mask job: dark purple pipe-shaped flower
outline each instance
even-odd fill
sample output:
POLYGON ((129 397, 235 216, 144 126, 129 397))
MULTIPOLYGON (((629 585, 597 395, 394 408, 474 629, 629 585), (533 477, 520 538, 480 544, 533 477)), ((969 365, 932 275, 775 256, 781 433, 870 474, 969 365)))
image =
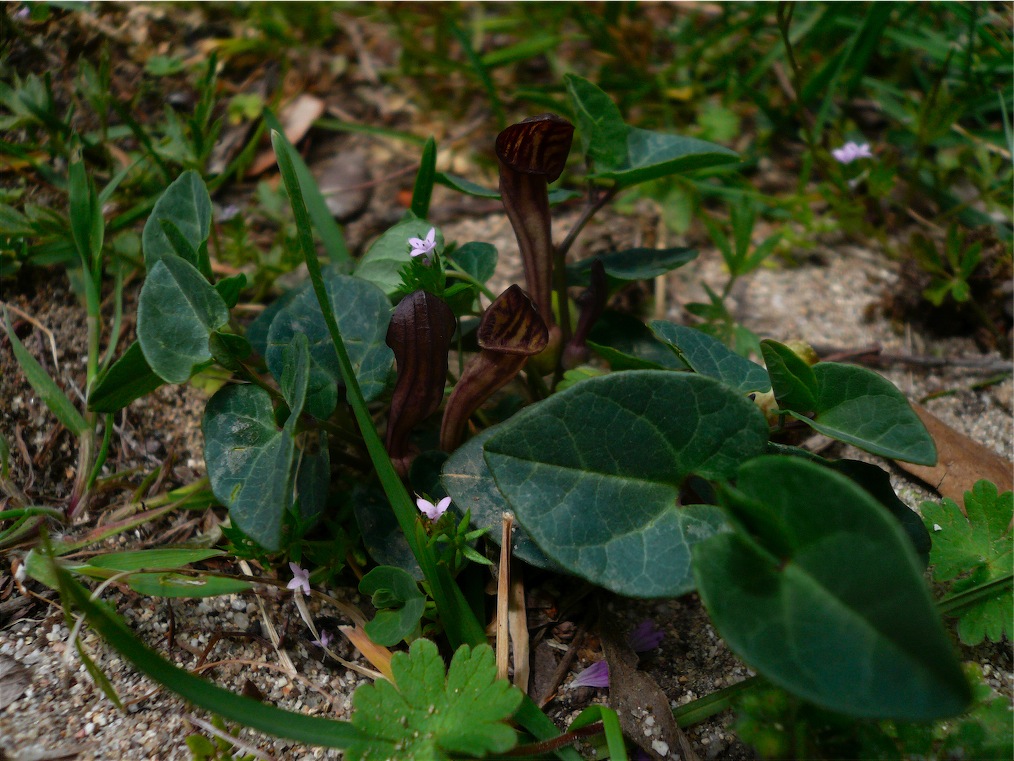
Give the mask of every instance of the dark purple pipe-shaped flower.
POLYGON ((500 170, 500 190, 504 206, 517 238, 523 262, 528 291, 546 325, 552 327, 554 323, 552 308, 552 283, 553 249, 548 194, 548 184, 558 179, 564 168, 572 142, 574 127, 570 122, 554 114, 545 114, 524 120, 507 128, 498 135, 495 148, 500 170))
POLYGON ((453 451, 461 442, 469 418, 476 409, 494 393, 515 377, 530 356, 538 354, 546 348, 549 336, 547 327, 531 300, 517 284, 511 286, 494 301, 483 315, 478 331, 477 338, 481 351, 470 360, 449 399, 445 409, 440 438, 441 449, 448 452, 453 451))
POLYGON ((580 310, 577 326, 571 339, 565 348, 563 359, 563 369, 571 369, 587 361, 589 352, 586 342, 591 329, 601 316, 608 300, 608 283, 601 259, 596 258, 591 265, 589 286, 577 299, 580 310))
POLYGON ((448 366, 448 354, 455 328, 455 320, 451 308, 437 296, 424 291, 416 291, 402 300, 394 310, 387 335, 387 343, 394 352, 397 364, 397 380, 392 399, 386 441, 387 450, 395 466, 402 475, 406 474, 414 455, 408 438, 413 428, 436 411, 442 401, 448 366))

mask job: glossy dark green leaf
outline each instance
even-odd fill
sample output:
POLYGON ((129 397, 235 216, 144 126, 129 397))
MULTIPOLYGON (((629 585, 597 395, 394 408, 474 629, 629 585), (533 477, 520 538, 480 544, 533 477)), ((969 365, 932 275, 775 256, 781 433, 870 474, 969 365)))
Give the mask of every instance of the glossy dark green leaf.
POLYGON ((238 302, 241 291, 247 286, 247 277, 243 272, 235 275, 224 278, 215 283, 214 287, 230 310, 235 307, 238 302))
POLYGON ((331 477, 331 466, 327 432, 308 430, 297 435, 295 457, 295 494, 298 504, 300 517, 305 521, 311 520, 322 514, 327 506, 331 477))
POLYGON ((396 645, 417 630, 425 608, 425 598, 419 590, 416 580, 409 574, 400 568, 389 566, 379 566, 368 573, 360 580, 359 593, 371 596, 373 604, 378 612, 374 618, 364 626, 371 640, 377 644, 387 647, 396 645))
MULTIPOLYGON (((409 238, 425 239, 433 225, 424 219, 410 218, 398 223, 381 235, 370 247, 361 259, 354 273, 355 277, 371 282, 378 287, 389 297, 396 293, 401 283, 400 271, 412 258, 410 254, 409 238)), ((443 233, 436 229, 436 251, 442 251, 444 244, 443 233)))
MULTIPOLYGON (((365 399, 371 400, 383 393, 393 362, 393 353, 385 342, 390 316, 391 303, 378 288, 364 280, 340 274, 331 274, 324 284, 365 399)), ((283 352, 297 334, 305 335, 309 341, 311 361, 309 387, 306 412, 319 419, 326 419, 335 410, 341 376, 337 355, 314 292, 310 289, 303 289, 275 315, 268 332, 265 358, 269 369, 276 378, 281 378, 284 370, 283 352)))
POLYGON ((185 383, 201 365, 212 358, 209 343, 210 334, 228 323, 229 312, 222 298, 192 264, 174 255, 168 255, 157 260, 150 268, 141 290, 138 305, 137 328, 138 340, 148 365, 157 376, 170 383, 185 383))
POLYGON ((423 579, 423 574, 394 515, 385 499, 384 494, 375 488, 357 485, 351 492, 352 509, 366 549, 372 559, 379 564, 398 567, 406 571, 416 579, 423 579))
POLYGON ((969 689, 922 576, 920 563, 894 518, 864 490, 845 477, 819 465, 796 458, 765 456, 745 464, 737 474, 736 489, 727 489, 722 502, 734 517, 738 533, 715 536, 694 547, 694 572, 699 592, 721 636, 738 655, 773 683, 825 708, 860 717, 928 720, 960 713, 970 701, 969 689))
POLYGON ((719 340, 701 331, 662 320, 655 320, 650 323, 650 328, 660 340, 666 342, 686 364, 699 374, 714 378, 743 393, 768 391, 771 387, 768 375, 764 368, 730 350, 719 340))
POLYGON ((568 73, 564 78, 572 109, 574 113, 585 156, 593 162, 597 170, 615 169, 622 166, 627 155, 627 133, 629 129, 612 99, 598 87, 584 78, 568 73))
POLYGON ((294 431, 306 397, 310 360, 305 336, 296 335, 284 359, 291 368, 282 384, 291 412, 282 430, 277 430, 269 393, 257 386, 225 386, 208 401, 202 423, 205 440, 205 459, 212 489, 217 499, 228 508, 233 522, 248 536, 269 550, 277 550, 280 543, 282 518, 293 502, 294 431))
POLYGON ((873 371, 858 366, 823 362, 812 367, 817 383, 817 401, 813 418, 792 410, 790 414, 823 434, 848 443, 873 454, 929 466, 936 464, 937 452, 932 438, 902 393, 891 383, 873 371))
POLYGON ((678 173, 735 163, 740 160, 738 154, 722 146, 698 139, 629 127, 627 135, 627 151, 625 160, 619 166, 612 168, 597 168, 591 179, 609 179, 624 188, 650 180, 678 173))
POLYGON ((451 256, 452 260, 480 283, 485 283, 494 275, 498 259, 498 253, 496 247, 489 243, 473 241, 464 244, 455 250, 451 256))
POLYGON ((841 459, 827 463, 830 468, 848 477, 873 497, 893 515, 908 538, 924 569, 928 564, 932 541, 921 517, 900 499, 892 486, 888 472, 873 464, 849 459, 841 459))
POLYGON ((99 376, 88 397, 88 410, 100 412, 116 412, 125 407, 133 401, 147 395, 165 383, 149 366, 138 341, 134 341, 123 355, 99 376))
POLYGON ((215 330, 209 338, 209 349, 215 361, 227 369, 233 371, 240 369, 240 363, 249 357, 253 349, 245 337, 234 334, 215 330))
POLYGON ((689 370, 689 366, 684 362, 665 344, 659 341, 646 325, 638 319, 628 314, 607 310, 597 322, 590 332, 587 343, 592 349, 608 362, 613 370, 654 369, 689 370))
POLYGON ((698 254, 698 250, 681 247, 663 249, 637 248, 614 252, 596 257, 587 258, 567 266, 568 283, 573 286, 589 286, 592 261, 598 258, 603 264, 606 275, 616 281, 626 282, 652 279, 683 266, 696 258, 698 254))
MULTIPOLYGON (((499 545, 504 512, 511 512, 511 507, 498 488, 485 460, 483 448, 486 441, 499 430, 501 426, 494 426, 480 432, 455 450, 444 464, 440 481, 447 494, 452 497, 451 509, 461 515, 470 510, 471 526, 488 529, 486 536, 499 545)), ((535 567, 558 571, 562 569, 542 552, 521 526, 515 524, 511 549, 513 556, 535 567)))
POLYGON ((817 405, 818 385, 812 368, 789 347, 772 340, 765 340, 760 343, 761 349, 776 400, 782 409, 793 409, 804 413, 815 410, 817 405))
POLYGON ((145 225, 142 235, 142 246, 146 268, 150 273, 155 263, 165 257, 178 257, 176 249, 165 230, 161 220, 167 220, 177 229, 194 253, 194 258, 188 262, 196 268, 198 264, 196 253, 209 236, 212 212, 211 199, 201 176, 197 171, 189 170, 179 176, 166 190, 156 203, 145 225))
POLYGON ((680 487, 691 473, 710 479, 730 477, 741 462, 763 452, 769 432, 762 415, 750 401, 717 381, 699 375, 658 371, 633 371, 591 378, 530 407, 501 425, 484 446, 487 465, 520 523, 546 555, 572 573, 620 594, 638 597, 676 596, 691 590, 690 546, 723 527, 721 512, 711 505, 679 506, 680 487))

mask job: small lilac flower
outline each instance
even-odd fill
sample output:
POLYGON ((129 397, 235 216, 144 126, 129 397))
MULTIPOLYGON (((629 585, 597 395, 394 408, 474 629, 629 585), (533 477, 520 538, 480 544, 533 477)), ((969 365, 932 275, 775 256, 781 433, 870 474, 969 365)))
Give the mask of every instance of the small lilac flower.
POLYGON ((424 264, 429 264, 429 254, 434 251, 436 246, 435 235, 435 228, 431 227, 425 239, 410 237, 408 242, 411 249, 410 253, 412 257, 422 256, 424 264))
POLYGON ((849 141, 839 148, 831 150, 831 152, 834 158, 841 164, 848 164, 860 158, 874 158, 868 143, 859 144, 849 141))
POLYGON ((451 497, 446 497, 438 501, 436 505, 427 500, 420 497, 416 499, 417 508, 432 521, 438 520, 447 509, 451 502, 451 497))
MULTIPOLYGON (((641 655, 659 647, 664 637, 663 631, 650 619, 645 619, 628 635, 628 643, 633 650, 641 655)), ((570 684, 571 689, 583 686, 594 687, 609 687, 609 673, 607 661, 599 661, 577 674, 575 678, 570 684)))
POLYGON ((631 648, 638 653, 647 653, 659 647, 664 637, 663 631, 650 619, 646 619, 639 624, 628 636, 628 642, 631 648))
POLYGON ((301 568, 295 563, 289 561, 289 567, 293 574, 293 578, 287 584, 287 589, 297 590, 301 590, 305 596, 309 596, 311 593, 309 581, 309 571, 301 568))
POLYGON ((333 639, 332 635, 326 630, 321 629, 319 639, 312 640, 312 644, 324 649, 328 648, 333 639))
POLYGON ((590 687, 601 688, 609 686, 609 672, 608 663, 604 660, 594 663, 590 666, 577 674, 569 686, 570 688, 585 687, 590 687))

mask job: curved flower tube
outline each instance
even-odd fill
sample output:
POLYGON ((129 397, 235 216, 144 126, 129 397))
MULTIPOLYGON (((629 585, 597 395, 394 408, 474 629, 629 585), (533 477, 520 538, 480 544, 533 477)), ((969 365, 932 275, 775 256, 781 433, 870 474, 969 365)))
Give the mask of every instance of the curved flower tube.
POLYGON ((402 476, 406 475, 415 453, 411 448, 409 437, 413 428, 436 411, 442 401, 448 366, 448 354, 456 324, 452 310, 441 298, 424 291, 416 291, 402 300, 393 312, 387 336, 387 343, 394 352, 397 364, 397 381, 392 397, 386 440, 386 447, 394 465, 402 476))
POLYGON ((474 411, 494 393, 515 377, 530 356, 538 354, 546 348, 549 338, 548 329, 531 300, 517 284, 511 286, 493 302, 483 315, 477 336, 481 351, 468 362, 447 403, 441 428, 440 445, 444 451, 451 452, 461 443, 468 420, 474 411))

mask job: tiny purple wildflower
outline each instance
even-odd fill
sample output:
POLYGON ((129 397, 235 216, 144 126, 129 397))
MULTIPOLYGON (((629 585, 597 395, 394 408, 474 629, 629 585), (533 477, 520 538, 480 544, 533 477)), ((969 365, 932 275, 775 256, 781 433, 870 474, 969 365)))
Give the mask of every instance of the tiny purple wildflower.
POLYGON ((321 629, 319 639, 312 640, 312 644, 324 649, 328 648, 333 639, 332 635, 326 630, 321 629))
POLYGON ((600 688, 609 686, 609 672, 608 663, 604 660, 594 663, 590 666, 577 674, 568 688, 587 687, 593 687, 600 688))
POLYGON ((435 235, 435 228, 431 227, 425 239, 410 237, 408 242, 411 249, 410 253, 412 257, 422 256, 424 264, 429 264, 429 254, 433 252, 436 246, 435 235))
POLYGON ((432 521, 439 519, 447 509, 451 502, 451 497, 446 497, 440 500, 435 505, 429 501, 421 497, 416 500, 417 508, 432 521))
POLYGON ((874 158, 868 143, 859 144, 851 141, 838 148, 831 151, 834 158, 841 164, 848 164, 860 158, 874 158))
POLYGON ((311 593, 309 581, 309 571, 303 569, 293 562, 289 562, 289 567, 293 574, 293 578, 287 583, 287 588, 296 591, 301 589, 305 596, 309 596, 311 593))
POLYGON ((664 634, 662 630, 656 626, 655 622, 650 619, 646 619, 639 624, 628 636, 628 642, 631 648, 638 653, 646 653, 659 647, 664 638, 664 634))

